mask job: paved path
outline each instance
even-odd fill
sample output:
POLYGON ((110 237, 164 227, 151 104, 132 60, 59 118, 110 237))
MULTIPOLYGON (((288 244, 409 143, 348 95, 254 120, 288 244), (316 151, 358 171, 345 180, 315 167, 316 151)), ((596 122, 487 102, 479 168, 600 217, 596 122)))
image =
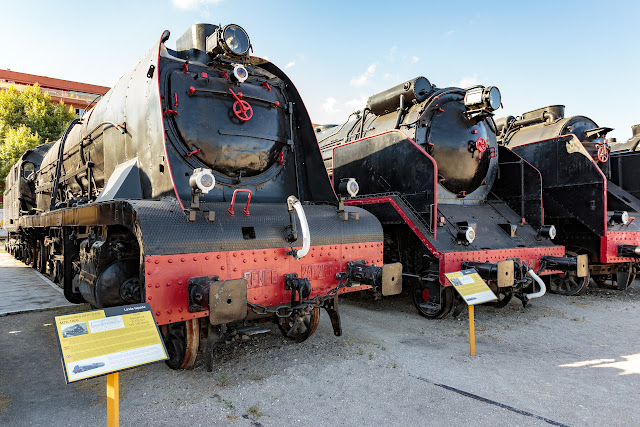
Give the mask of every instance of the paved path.
POLYGON ((6 252, 0 252, 0 316, 8 314, 68 306, 72 305, 64 298, 63 290, 32 268, 15 259, 6 252))

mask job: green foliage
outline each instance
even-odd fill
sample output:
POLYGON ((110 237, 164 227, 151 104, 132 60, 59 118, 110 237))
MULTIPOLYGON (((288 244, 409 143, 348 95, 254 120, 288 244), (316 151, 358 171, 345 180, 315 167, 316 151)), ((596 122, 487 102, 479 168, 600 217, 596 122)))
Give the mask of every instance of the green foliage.
POLYGON ((258 420, 259 418, 263 416, 260 405, 253 405, 248 408, 248 414, 252 416, 254 420, 258 420))
POLYGON ((26 87, 24 91, 19 91, 14 88, 4 91, 0 91, 0 182, 4 182, 5 177, 12 166, 26 150, 41 144, 58 139, 70 121, 76 117, 72 108, 67 109, 62 101, 58 104, 52 104, 50 95, 44 91, 37 85, 26 87))
POLYGON ((17 161, 25 151, 40 144, 40 139, 37 133, 35 134, 31 134, 30 129, 24 125, 20 125, 17 129, 9 128, 4 137, 4 141, 0 143, 0 176, 3 182, 6 176, 9 172, 11 168, 17 161))

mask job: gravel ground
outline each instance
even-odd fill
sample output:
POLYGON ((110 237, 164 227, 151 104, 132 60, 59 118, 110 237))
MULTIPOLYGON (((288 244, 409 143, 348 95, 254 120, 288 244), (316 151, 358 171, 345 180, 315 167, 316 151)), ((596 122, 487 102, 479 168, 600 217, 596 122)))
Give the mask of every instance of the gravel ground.
MULTIPOLYGON (((120 420, 122 426, 146 424, 155 426, 208 425, 253 426, 312 425, 519 425, 594 425, 621 426, 640 425, 640 409, 635 401, 640 387, 640 345, 637 326, 640 322, 640 287, 637 283, 625 292, 591 288, 584 297, 548 295, 531 303, 526 309, 515 300, 502 310, 483 306, 476 309, 476 357, 469 357, 467 312, 458 317, 435 322, 419 317, 406 295, 375 301, 364 294, 348 296, 340 299, 344 336, 334 337, 327 314, 323 313, 317 332, 306 343, 296 344, 285 340, 274 325, 271 333, 224 345, 216 353, 213 373, 206 373, 201 355, 192 371, 172 371, 162 362, 120 373, 120 420)), ((0 316, 0 379, 0 425, 104 425, 106 421, 105 377, 65 385, 52 322, 54 314, 88 309, 88 306, 0 316)))

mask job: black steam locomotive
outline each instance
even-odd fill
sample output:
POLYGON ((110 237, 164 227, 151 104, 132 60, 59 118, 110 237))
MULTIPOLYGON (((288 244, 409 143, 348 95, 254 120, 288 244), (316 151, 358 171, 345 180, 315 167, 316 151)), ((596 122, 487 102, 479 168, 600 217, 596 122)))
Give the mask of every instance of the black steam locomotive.
POLYGON ((176 52, 164 46, 170 35, 166 30, 150 52, 80 119, 72 121, 60 141, 26 152, 7 177, 5 194, 6 224, 10 237, 7 249, 59 282, 69 302, 87 302, 96 308, 143 302, 149 302, 166 341, 172 369, 192 367, 202 338, 207 340, 209 357, 214 344, 235 326, 248 335, 265 330, 246 322, 273 318, 287 337, 301 342, 315 332, 321 308, 328 310, 336 335, 342 334, 336 296, 345 292, 374 288, 386 295, 401 292, 401 265, 383 266, 383 232, 380 222, 366 210, 339 204, 323 166, 310 120, 297 91, 285 74, 269 61, 248 55, 251 47, 247 33, 238 25, 217 26, 198 23, 178 39, 176 52))
MULTIPOLYGON (((499 297, 498 306, 506 305, 514 295, 524 301, 544 295, 546 287, 537 274, 564 271, 586 277, 586 257, 566 258, 564 247, 552 243, 555 229, 543 223, 540 174, 531 165, 509 150, 497 144, 493 111, 501 106, 500 93, 497 88, 477 86, 467 89, 434 87, 425 77, 418 77, 371 97, 363 111, 355 113, 356 119, 318 133, 318 139, 327 169, 332 176, 334 187, 340 191, 358 183, 361 195, 347 199, 344 204, 364 207, 382 221, 385 235, 385 261, 402 262, 407 276, 417 279, 411 295, 420 314, 429 318, 443 318, 457 306, 460 311, 465 304, 456 304, 456 296, 444 274, 473 266, 499 297)), ((552 280, 552 290, 563 290, 563 280, 552 280)))
MULTIPOLYGON (((599 285, 610 279, 618 289, 626 289, 634 279, 639 266, 640 252, 640 224, 634 220, 640 213, 640 201, 637 196, 626 189, 622 182, 634 186, 636 179, 629 177, 623 180, 622 171, 626 166, 627 173, 636 172, 640 166, 639 156, 632 153, 626 157, 610 155, 611 140, 606 140, 605 135, 613 129, 598 126, 594 121, 584 116, 564 117, 564 106, 555 105, 528 112, 517 118, 512 116, 497 120, 499 132, 499 143, 505 145, 540 170, 542 176, 545 220, 557 228, 557 241, 565 245, 572 253, 589 255, 590 277, 599 285)), ((570 277, 567 293, 578 294, 586 288, 587 282, 570 277)))

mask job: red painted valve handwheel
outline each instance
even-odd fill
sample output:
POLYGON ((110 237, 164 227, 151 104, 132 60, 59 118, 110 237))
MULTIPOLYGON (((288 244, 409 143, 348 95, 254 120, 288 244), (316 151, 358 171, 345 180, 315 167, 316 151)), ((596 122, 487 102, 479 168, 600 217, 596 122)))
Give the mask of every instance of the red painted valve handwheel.
POLYGON ((232 95, 236 101, 233 105, 233 112, 237 118, 243 121, 247 121, 251 119, 253 113, 252 108, 248 102, 241 100, 242 96, 242 92, 235 93, 230 87, 229 91, 232 95))
POLYGON ((249 103, 243 100, 239 100, 234 103, 233 108, 234 113, 237 118, 243 121, 247 121, 251 119, 253 113, 252 108, 249 103))
POLYGON ((597 153, 597 157, 599 161, 603 163, 607 162, 609 157, 609 153, 606 146, 602 145, 598 147, 597 153))
POLYGON ((477 150, 482 153, 483 152, 485 152, 487 148, 487 144, 486 140, 482 137, 479 137, 476 141, 475 145, 477 150))

